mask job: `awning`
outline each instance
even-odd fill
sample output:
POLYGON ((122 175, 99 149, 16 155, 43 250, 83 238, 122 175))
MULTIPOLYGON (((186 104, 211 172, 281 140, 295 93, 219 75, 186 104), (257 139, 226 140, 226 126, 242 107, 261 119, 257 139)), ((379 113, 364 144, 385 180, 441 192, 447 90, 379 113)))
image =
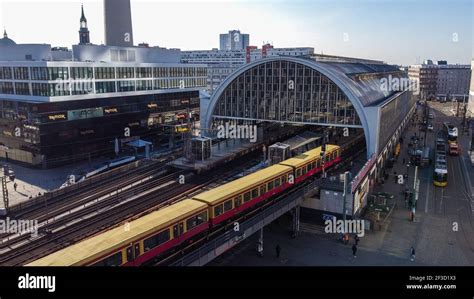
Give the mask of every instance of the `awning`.
POLYGON ((133 142, 126 143, 126 145, 137 148, 142 148, 148 145, 152 145, 152 143, 139 139, 140 140, 131 141, 133 142))

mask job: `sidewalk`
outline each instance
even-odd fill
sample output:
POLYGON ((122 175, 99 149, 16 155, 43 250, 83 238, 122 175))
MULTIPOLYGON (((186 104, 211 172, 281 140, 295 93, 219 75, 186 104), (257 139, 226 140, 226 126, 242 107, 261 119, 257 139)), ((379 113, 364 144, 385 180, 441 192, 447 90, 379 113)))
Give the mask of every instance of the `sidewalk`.
MULTIPOLYGON (((472 201, 474 197, 474 151, 471 152, 469 147, 470 147, 471 136, 462 134, 458 136, 458 140, 461 150, 460 160, 464 177, 465 179, 466 186, 470 187, 470 194, 472 201)), ((471 128, 470 132, 474 132, 474 128, 471 128)))

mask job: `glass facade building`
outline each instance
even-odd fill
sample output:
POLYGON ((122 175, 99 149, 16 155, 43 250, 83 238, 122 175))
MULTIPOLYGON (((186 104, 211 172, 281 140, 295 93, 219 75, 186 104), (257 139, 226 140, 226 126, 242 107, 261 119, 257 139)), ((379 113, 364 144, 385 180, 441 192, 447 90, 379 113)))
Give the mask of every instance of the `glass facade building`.
POLYGON ((233 72, 218 88, 209 99, 209 104, 202 108, 201 127, 211 129, 208 135, 212 135, 213 129, 226 122, 241 123, 281 122, 287 124, 301 124, 348 128, 362 128, 366 136, 367 159, 382 150, 400 127, 407 115, 412 111, 415 104, 415 99, 409 85, 405 86, 401 83, 409 82, 407 74, 394 66, 388 65, 380 61, 324 55, 315 55, 310 57, 272 57, 250 63, 233 72))
POLYGON ((207 75, 205 66, 196 64, 154 63, 127 63, 47 62, 0 62, 0 134, 0 157, 7 158, 32 166, 49 168, 101 155, 113 154, 116 137, 121 145, 131 140, 142 139, 153 142, 156 147, 168 141, 175 132, 169 129, 199 117, 200 90, 205 90, 207 75))

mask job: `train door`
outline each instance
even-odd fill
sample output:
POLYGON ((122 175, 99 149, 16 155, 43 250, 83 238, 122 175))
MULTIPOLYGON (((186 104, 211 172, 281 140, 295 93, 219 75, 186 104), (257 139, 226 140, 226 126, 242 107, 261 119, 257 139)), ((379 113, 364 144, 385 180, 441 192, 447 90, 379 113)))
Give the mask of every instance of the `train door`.
POLYGON ((136 244, 131 244, 130 246, 126 248, 126 256, 127 262, 131 262, 135 260, 136 258, 140 256, 140 243, 134 243, 136 244))
POLYGON ((132 246, 129 246, 128 248, 127 246, 126 253, 127 262, 130 262, 134 260, 133 252, 132 250, 132 246))
POLYGON ((175 224, 173 227, 173 234, 174 238, 178 238, 180 236, 184 233, 184 226, 183 222, 178 223, 180 224, 175 224))
POLYGON ((138 258, 136 257, 140 256, 140 243, 136 243, 135 245, 134 243, 134 258, 138 258))

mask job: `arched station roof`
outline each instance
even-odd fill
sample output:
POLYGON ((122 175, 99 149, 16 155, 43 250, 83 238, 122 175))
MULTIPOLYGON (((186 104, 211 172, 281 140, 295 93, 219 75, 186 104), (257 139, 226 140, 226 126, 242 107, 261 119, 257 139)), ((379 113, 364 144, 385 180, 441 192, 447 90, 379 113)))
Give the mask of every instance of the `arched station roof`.
MULTIPOLYGON (((201 115, 201 126, 209 129, 213 118, 232 118, 273 121, 267 117, 258 118, 258 112, 254 112, 249 118, 247 110, 260 108, 240 108, 239 112, 246 115, 235 115, 231 108, 226 108, 231 115, 225 115, 218 113, 220 101, 227 101, 226 96, 231 96, 232 105, 240 105, 235 103, 248 100, 244 92, 226 92, 233 86, 244 86, 233 84, 242 82, 242 77, 255 75, 254 69, 267 65, 280 62, 280 66, 284 63, 297 65, 303 69, 308 68, 313 71, 311 82, 315 81, 316 76, 323 78, 338 88, 332 88, 332 92, 324 89, 327 93, 324 97, 318 96, 319 101, 329 100, 330 96, 343 97, 343 100, 349 101, 356 113, 355 121, 351 118, 343 119, 331 116, 321 123, 320 118, 305 121, 303 116, 296 118, 293 114, 291 119, 286 119, 281 119, 274 114, 275 121, 287 123, 296 123, 315 124, 331 126, 337 126, 360 127, 364 129, 368 151, 374 148, 377 138, 379 124, 374 122, 379 122, 376 109, 400 91, 392 91, 381 83, 382 78, 389 79, 407 77, 398 68, 381 62, 371 62, 353 59, 348 59, 340 61, 317 61, 317 59, 281 56, 261 59, 243 66, 234 72, 224 80, 211 96, 209 104, 204 115, 201 115), (348 119, 352 119, 353 123, 348 123, 348 119), (342 91, 342 95, 336 96, 342 91)), ((288 96, 284 99, 289 103, 277 103, 284 106, 285 110, 299 100, 288 96)), ((291 79, 297 82, 305 82, 298 73, 294 71, 294 77, 286 73, 284 79, 291 79)), ((276 95, 257 94, 254 101, 261 102, 265 96, 270 98, 276 95)), ((313 111, 307 112, 308 106, 305 111, 299 111, 298 113, 313 115, 313 111)), ((325 114, 331 114, 330 108, 325 107, 325 114)), ((338 110, 345 104, 336 104, 338 110)), ((311 94, 311 106, 314 101, 311 94)), ((279 113, 287 114, 287 110, 279 113)), ((283 79, 278 82, 281 86, 283 79)), ((282 67, 278 70, 282 73, 282 67)))

